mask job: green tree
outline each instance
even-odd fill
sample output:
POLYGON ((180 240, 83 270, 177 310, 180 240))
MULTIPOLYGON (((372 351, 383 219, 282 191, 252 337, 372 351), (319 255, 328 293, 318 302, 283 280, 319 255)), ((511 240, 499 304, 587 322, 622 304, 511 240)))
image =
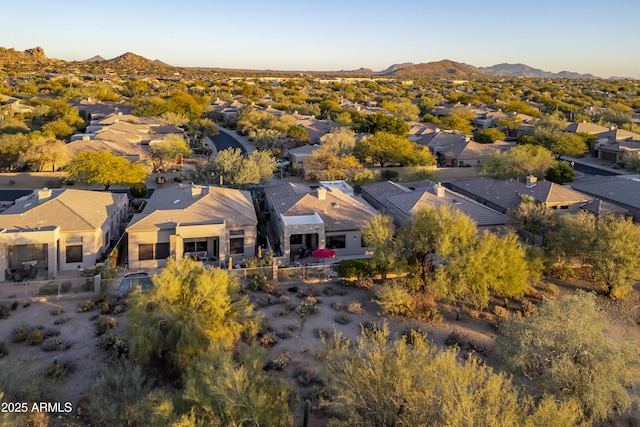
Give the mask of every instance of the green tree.
POLYGON ((559 156, 563 156, 582 157, 588 148, 583 138, 575 134, 569 133, 544 133, 535 136, 536 142, 549 150, 559 156))
POLYGON ((198 174, 198 180, 206 182, 217 182, 217 178, 222 177, 224 183, 234 186, 243 188, 249 185, 258 184, 273 176, 273 172, 276 167, 276 162, 272 155, 267 151, 256 150, 247 156, 243 155, 240 149, 236 148, 231 148, 220 151, 217 157, 198 174))
POLYGON ((126 184, 128 185, 144 181, 148 173, 146 167, 129 161, 123 157, 110 153, 112 152, 106 151, 83 151, 75 155, 65 167, 65 169, 70 179, 87 184, 99 184, 104 185, 106 189, 115 184, 126 184))
POLYGON ((213 343, 228 350, 239 340, 242 334, 254 335, 260 322, 252 313, 253 308, 246 296, 241 295, 238 282, 224 270, 211 268, 188 258, 179 261, 169 260, 161 275, 153 277, 154 286, 143 293, 139 292, 132 294, 130 309, 128 313, 131 351, 135 357, 157 356, 169 369, 176 368, 182 373, 197 355, 204 354, 213 343))
POLYGON ((596 281, 604 287, 607 295, 613 298, 624 298, 632 289, 633 284, 640 278, 640 259, 633 250, 640 238, 640 225, 636 224, 630 219, 605 218, 597 222, 595 239, 589 254, 589 259, 593 269, 596 281))
POLYGON ((423 150, 415 143, 410 141, 405 137, 389 133, 379 132, 371 136, 364 138, 357 143, 354 148, 353 153, 360 161, 365 162, 369 161, 382 167, 392 164, 397 164, 401 166, 410 165, 424 165, 435 164, 435 159, 423 150))
POLYGON ((640 359, 634 346, 630 343, 618 343, 607 334, 607 320, 597 306, 595 296, 584 291, 554 299, 545 299, 536 314, 528 318, 511 318, 501 324, 497 342, 503 364, 508 371, 520 377, 534 396, 550 395, 561 401, 573 400, 579 403, 588 422, 603 421, 615 412, 622 413, 630 409, 634 399, 631 388, 636 385, 640 369, 640 359))
POLYGON ((545 180, 559 184, 564 184, 572 181, 575 174, 574 169, 565 161, 559 161, 556 166, 552 167, 548 169, 545 175, 545 180))
POLYGON ((480 130, 474 132, 473 138, 476 142, 484 144, 489 144, 499 140, 505 140, 506 136, 505 134, 496 128, 490 128, 486 129, 480 130))
POLYGON ((456 130, 466 135, 472 134, 474 128, 473 121, 475 118, 475 114, 469 109, 458 107, 450 110, 444 117, 440 118, 440 125, 446 129, 456 130))
POLYGON ((149 149, 151 156, 152 165, 154 173, 165 170, 168 163, 188 157, 192 152, 187 143, 179 136, 175 134, 169 134, 164 140, 150 144, 149 149))
POLYGON ((457 256, 473 242, 476 234, 476 226, 472 219, 458 210, 443 205, 437 208, 425 208, 415 212, 413 218, 399 229, 397 235, 397 243, 400 249, 414 257, 418 264, 419 270, 419 277, 424 287, 429 287, 434 277, 436 262, 453 256, 457 256))
POLYGON ((30 137, 29 142, 23 146, 18 161, 25 167, 32 171, 41 172, 46 167, 50 165, 52 172, 66 163, 67 157, 65 143, 57 139, 50 137, 35 135, 38 132, 34 132, 30 137))
POLYGON ((381 103, 381 107, 387 110, 392 113, 395 117, 401 120, 410 121, 414 121, 418 120, 418 116, 420 112, 420 110, 418 106, 411 102, 411 100, 406 98, 400 98, 402 99, 385 100, 381 103))
POLYGON ((510 234, 502 236, 486 232, 479 239, 468 248, 457 256, 452 258, 440 272, 438 280, 445 293, 449 298, 470 304, 480 311, 488 306, 491 296, 510 297, 522 297, 530 285, 531 281, 535 276, 528 263, 525 250, 515 234, 510 234))
POLYGON ((401 425, 412 426, 457 426, 468 425, 505 426, 524 425, 530 405, 528 401, 519 398, 517 390, 505 376, 498 374, 472 357, 463 363, 458 357, 456 350, 439 351, 421 335, 414 332, 408 338, 392 339, 386 325, 378 331, 364 334, 355 342, 350 342, 339 335, 325 343, 326 390, 329 396, 328 404, 331 413, 335 414, 330 425, 350 426, 392 427, 401 425))
POLYGON ((329 144, 323 144, 304 159, 304 170, 306 178, 312 180, 331 180, 346 179, 361 170, 362 166, 356 157, 350 154, 342 154, 329 144))
POLYGON ((393 222, 393 218, 387 215, 378 214, 366 221, 364 226, 361 231, 364 243, 373 250, 373 258, 376 266, 382 274, 383 279, 386 279, 386 275, 398 261, 398 252, 394 242, 395 228, 393 222))
POLYGON ((44 124, 42 128, 43 132, 47 132, 53 134, 56 138, 63 139, 67 138, 75 132, 74 128, 69 125, 65 120, 61 118, 44 124))
POLYGON ((530 144, 522 144, 503 152, 499 151, 486 156, 481 166, 482 171, 491 175, 498 179, 515 179, 523 181, 528 174, 543 179, 548 169, 555 166, 557 162, 552 153, 544 147, 530 144))
POLYGON ((209 426, 293 426, 292 411, 294 407, 292 398, 294 394, 292 385, 284 380, 275 381, 268 377, 263 368, 266 364, 266 357, 263 348, 251 347, 240 352, 236 361, 232 351, 213 346, 206 352, 196 357, 184 375, 184 388, 183 399, 192 409, 197 424, 209 426))
POLYGON ((307 132, 304 128, 300 126, 295 125, 290 127, 287 131, 287 136, 289 140, 296 143, 296 145, 304 145, 309 143, 309 137, 307 132))
POLYGON ((401 136, 406 136, 409 131, 409 126, 405 121, 394 117, 387 116, 381 113, 375 113, 375 114, 355 116, 354 125, 354 131, 361 133, 367 133, 374 134, 378 132, 390 133, 401 136))

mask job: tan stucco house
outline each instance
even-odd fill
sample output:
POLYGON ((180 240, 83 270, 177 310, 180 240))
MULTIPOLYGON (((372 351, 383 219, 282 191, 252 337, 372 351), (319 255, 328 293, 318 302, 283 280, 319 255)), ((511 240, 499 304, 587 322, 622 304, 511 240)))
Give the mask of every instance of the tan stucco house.
POLYGON ((265 200, 271 223, 279 241, 282 254, 290 258, 301 250, 310 251, 319 248, 327 248, 335 250, 337 256, 353 256, 364 255, 369 251, 362 242, 361 229, 367 220, 376 214, 375 210, 360 198, 354 197, 347 194, 336 185, 321 186, 314 190, 303 184, 285 183, 265 187, 265 200))
POLYGON ((141 213, 134 216, 126 230, 128 242, 128 264, 130 268, 155 268, 164 266, 168 258, 180 259, 185 256, 205 261, 225 263, 231 256, 234 261, 254 257, 256 253, 257 218, 251 196, 248 191, 217 187, 195 185, 191 184, 168 187, 156 190, 141 213))
POLYGON ((48 277, 55 278, 58 271, 70 271, 93 267, 105 256, 111 241, 119 237, 127 219, 128 207, 127 194, 67 189, 48 189, 44 188, 16 200, 14 204, 0 214, 0 279, 7 280, 7 271, 23 270, 27 265, 46 270, 48 277))

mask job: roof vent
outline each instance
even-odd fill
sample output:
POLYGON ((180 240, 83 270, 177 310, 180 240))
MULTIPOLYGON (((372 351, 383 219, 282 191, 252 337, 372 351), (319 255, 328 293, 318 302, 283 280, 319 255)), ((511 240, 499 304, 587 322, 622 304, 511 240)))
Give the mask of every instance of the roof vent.
POLYGON ((182 200, 179 199, 177 199, 173 201, 173 204, 177 204, 182 200))
POLYGON ((37 196, 38 200, 44 200, 50 198, 52 194, 52 190, 48 188, 45 187, 40 190, 37 191, 37 196))

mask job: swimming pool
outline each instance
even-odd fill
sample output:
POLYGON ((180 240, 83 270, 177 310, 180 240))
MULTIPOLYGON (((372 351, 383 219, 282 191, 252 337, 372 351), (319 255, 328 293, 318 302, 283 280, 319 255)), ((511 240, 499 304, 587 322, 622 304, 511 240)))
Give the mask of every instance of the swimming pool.
POLYGON ((118 292, 124 293, 128 291, 140 288, 143 290, 151 288, 153 285, 151 278, 146 272, 141 272, 139 273, 132 273, 125 275, 118 289, 118 292))

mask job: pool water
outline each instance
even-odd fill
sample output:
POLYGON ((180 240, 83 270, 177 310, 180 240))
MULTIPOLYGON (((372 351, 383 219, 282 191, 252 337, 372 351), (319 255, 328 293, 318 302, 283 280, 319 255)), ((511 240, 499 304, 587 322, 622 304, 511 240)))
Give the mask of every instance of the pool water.
POLYGON ((134 273, 125 276, 122 281, 118 289, 118 292, 124 293, 130 290, 141 288, 142 290, 149 289, 153 286, 152 280, 147 273, 134 273))

